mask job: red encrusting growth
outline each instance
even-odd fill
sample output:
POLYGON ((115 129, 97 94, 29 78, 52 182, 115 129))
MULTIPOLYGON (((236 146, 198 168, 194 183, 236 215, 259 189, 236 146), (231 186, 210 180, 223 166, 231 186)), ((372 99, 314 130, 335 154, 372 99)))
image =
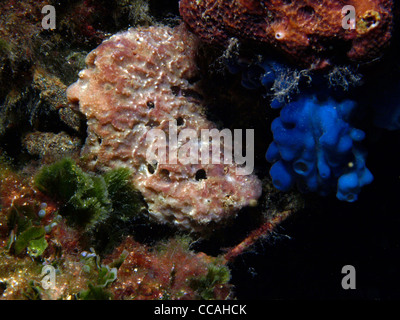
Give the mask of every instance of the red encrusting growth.
POLYGON ((326 66, 335 55, 343 55, 356 62, 369 61, 379 56, 390 41, 393 20, 392 9, 393 4, 392 0, 353 0, 344 2, 337 0, 309 0, 303 1, 271 0, 237 0, 233 1, 217 0, 204 0, 198 1, 180 0, 180 13, 184 20, 193 32, 206 41, 226 45, 231 37, 236 38, 242 41, 252 40, 271 45, 279 50, 296 62, 308 66, 319 68, 326 66), (355 7, 356 19, 356 29, 343 29, 342 22, 345 16, 341 11, 346 4, 355 7))
MULTIPOLYGON (((125 250, 128 254, 119 268, 116 281, 112 284, 111 289, 117 299, 157 300, 161 299, 184 300, 200 299, 199 290, 192 282, 207 276, 208 270, 208 265, 217 259, 202 253, 197 254, 186 249, 184 245, 177 240, 172 239, 167 243, 160 247, 152 250, 128 237, 104 263, 109 263, 113 259, 117 259, 125 250)), ((231 289, 231 285, 224 283, 215 283, 212 289, 214 299, 226 299, 230 295, 231 289)))

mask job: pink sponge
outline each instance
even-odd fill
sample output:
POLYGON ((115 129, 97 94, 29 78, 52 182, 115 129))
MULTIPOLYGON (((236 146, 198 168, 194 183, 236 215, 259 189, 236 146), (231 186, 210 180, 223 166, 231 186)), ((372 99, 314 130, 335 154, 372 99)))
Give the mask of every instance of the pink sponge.
MULTIPOLYGON (((241 168, 235 161, 215 163, 211 161, 194 163, 178 157, 175 162, 170 159, 165 160, 162 152, 152 154, 153 158, 149 159, 149 150, 154 147, 153 143, 166 142, 165 152, 181 155, 186 141, 177 140, 177 145, 173 144, 171 128, 176 127, 176 136, 184 129, 190 129, 200 138, 203 129, 216 129, 215 125, 206 119, 200 99, 201 93, 192 80, 198 75, 195 60, 198 42, 182 25, 175 28, 163 27, 152 27, 144 29, 134 29, 114 35, 89 54, 86 59, 87 69, 80 72, 78 81, 69 87, 67 95, 74 108, 78 108, 87 117, 88 135, 83 151, 89 158, 92 166, 98 168, 127 167, 133 171, 133 183, 142 193, 147 203, 152 217, 161 222, 171 222, 180 227, 192 229, 202 229, 208 226, 210 222, 221 222, 234 215, 242 207, 255 203, 261 194, 261 182, 254 174, 238 174, 241 168), (166 139, 150 140, 148 132, 165 132, 166 139)), ((232 151, 233 145, 225 150, 222 145, 218 158, 224 160, 227 152, 232 151)), ((199 138, 197 147, 198 154, 205 148, 199 138)), ((211 144, 205 152, 211 154, 211 144)))

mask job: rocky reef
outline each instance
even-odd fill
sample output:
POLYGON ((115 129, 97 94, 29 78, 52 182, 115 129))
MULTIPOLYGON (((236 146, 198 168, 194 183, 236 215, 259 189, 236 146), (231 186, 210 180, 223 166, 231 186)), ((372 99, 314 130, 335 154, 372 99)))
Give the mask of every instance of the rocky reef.
POLYGON ((0 299, 132 300, 270 298, 373 297, 398 296, 398 226, 399 160, 399 109, 399 5, 391 0, 312 1, 126 0, 4 1, 0 5, 0 230, 0 299), (363 284, 353 291, 340 289, 340 268, 350 263, 359 270, 363 284), (43 5, 53 6, 57 16, 55 28, 43 29, 43 5), (382 284, 389 279, 391 289, 382 284))
POLYGON ((129 176, 124 169, 113 170, 102 176, 84 173, 72 160, 66 159, 45 167, 32 179, 27 179, 12 172, 3 161, 1 165, 0 185, 1 203, 2 209, 0 219, 0 271, 1 299, 30 299, 34 300, 79 299, 83 300, 104 299, 226 299, 231 295, 230 272, 222 258, 209 256, 203 253, 196 253, 189 249, 192 240, 188 237, 175 237, 160 242, 152 249, 126 235, 123 226, 128 220, 133 221, 143 209, 144 203, 137 191, 133 189, 129 176), (50 288, 44 287, 42 269, 47 266, 54 270, 56 286, 50 288), (108 233, 106 241, 102 238, 108 233))

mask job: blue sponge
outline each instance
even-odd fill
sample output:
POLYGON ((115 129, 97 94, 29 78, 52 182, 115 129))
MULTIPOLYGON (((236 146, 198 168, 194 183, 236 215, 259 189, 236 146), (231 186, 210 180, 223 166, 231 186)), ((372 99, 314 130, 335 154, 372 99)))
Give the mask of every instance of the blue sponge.
POLYGON ((364 132, 351 126, 348 122, 350 116, 356 105, 353 101, 347 100, 339 104, 331 98, 322 103, 314 96, 304 96, 297 101, 286 105, 281 111, 280 117, 274 120, 271 127, 274 136, 274 140, 269 147, 266 156, 267 160, 273 163, 270 172, 274 186, 279 190, 287 191, 296 183, 302 192, 318 192, 323 195, 329 194, 333 188, 337 188, 336 196, 341 200, 352 202, 356 200, 360 191, 363 186, 372 182, 373 176, 365 165, 365 154, 360 148, 358 144, 365 136, 364 132))

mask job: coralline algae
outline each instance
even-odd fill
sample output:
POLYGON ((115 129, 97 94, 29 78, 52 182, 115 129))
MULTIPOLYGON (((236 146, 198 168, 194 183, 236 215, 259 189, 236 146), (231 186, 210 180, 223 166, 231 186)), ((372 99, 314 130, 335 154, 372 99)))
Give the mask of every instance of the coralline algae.
MULTIPOLYGON (((86 61, 88 67, 79 74, 79 80, 68 88, 67 94, 69 101, 87 117, 88 133, 83 153, 87 155, 90 165, 97 168, 127 167, 133 171, 133 183, 142 193, 148 205, 150 214, 160 222, 172 222, 181 228, 200 229, 208 225, 210 221, 219 222, 235 214, 240 208, 254 203, 261 194, 261 183, 255 175, 237 175, 238 164, 211 164, 207 163, 183 164, 179 158, 177 164, 163 163, 156 155, 153 163, 148 161, 147 152, 152 146, 147 138, 148 132, 152 129, 160 129, 168 134, 171 123, 176 123, 178 134, 183 129, 192 129, 200 135, 201 129, 216 129, 215 125, 206 119, 199 97, 199 91, 193 80, 198 76, 195 61, 198 44, 195 38, 182 25, 175 28, 163 27, 152 27, 145 29, 134 29, 114 35, 89 54, 86 61)), ((177 147, 179 151, 185 141, 179 141, 177 147)), ((172 148, 167 139, 167 149, 172 148)))

